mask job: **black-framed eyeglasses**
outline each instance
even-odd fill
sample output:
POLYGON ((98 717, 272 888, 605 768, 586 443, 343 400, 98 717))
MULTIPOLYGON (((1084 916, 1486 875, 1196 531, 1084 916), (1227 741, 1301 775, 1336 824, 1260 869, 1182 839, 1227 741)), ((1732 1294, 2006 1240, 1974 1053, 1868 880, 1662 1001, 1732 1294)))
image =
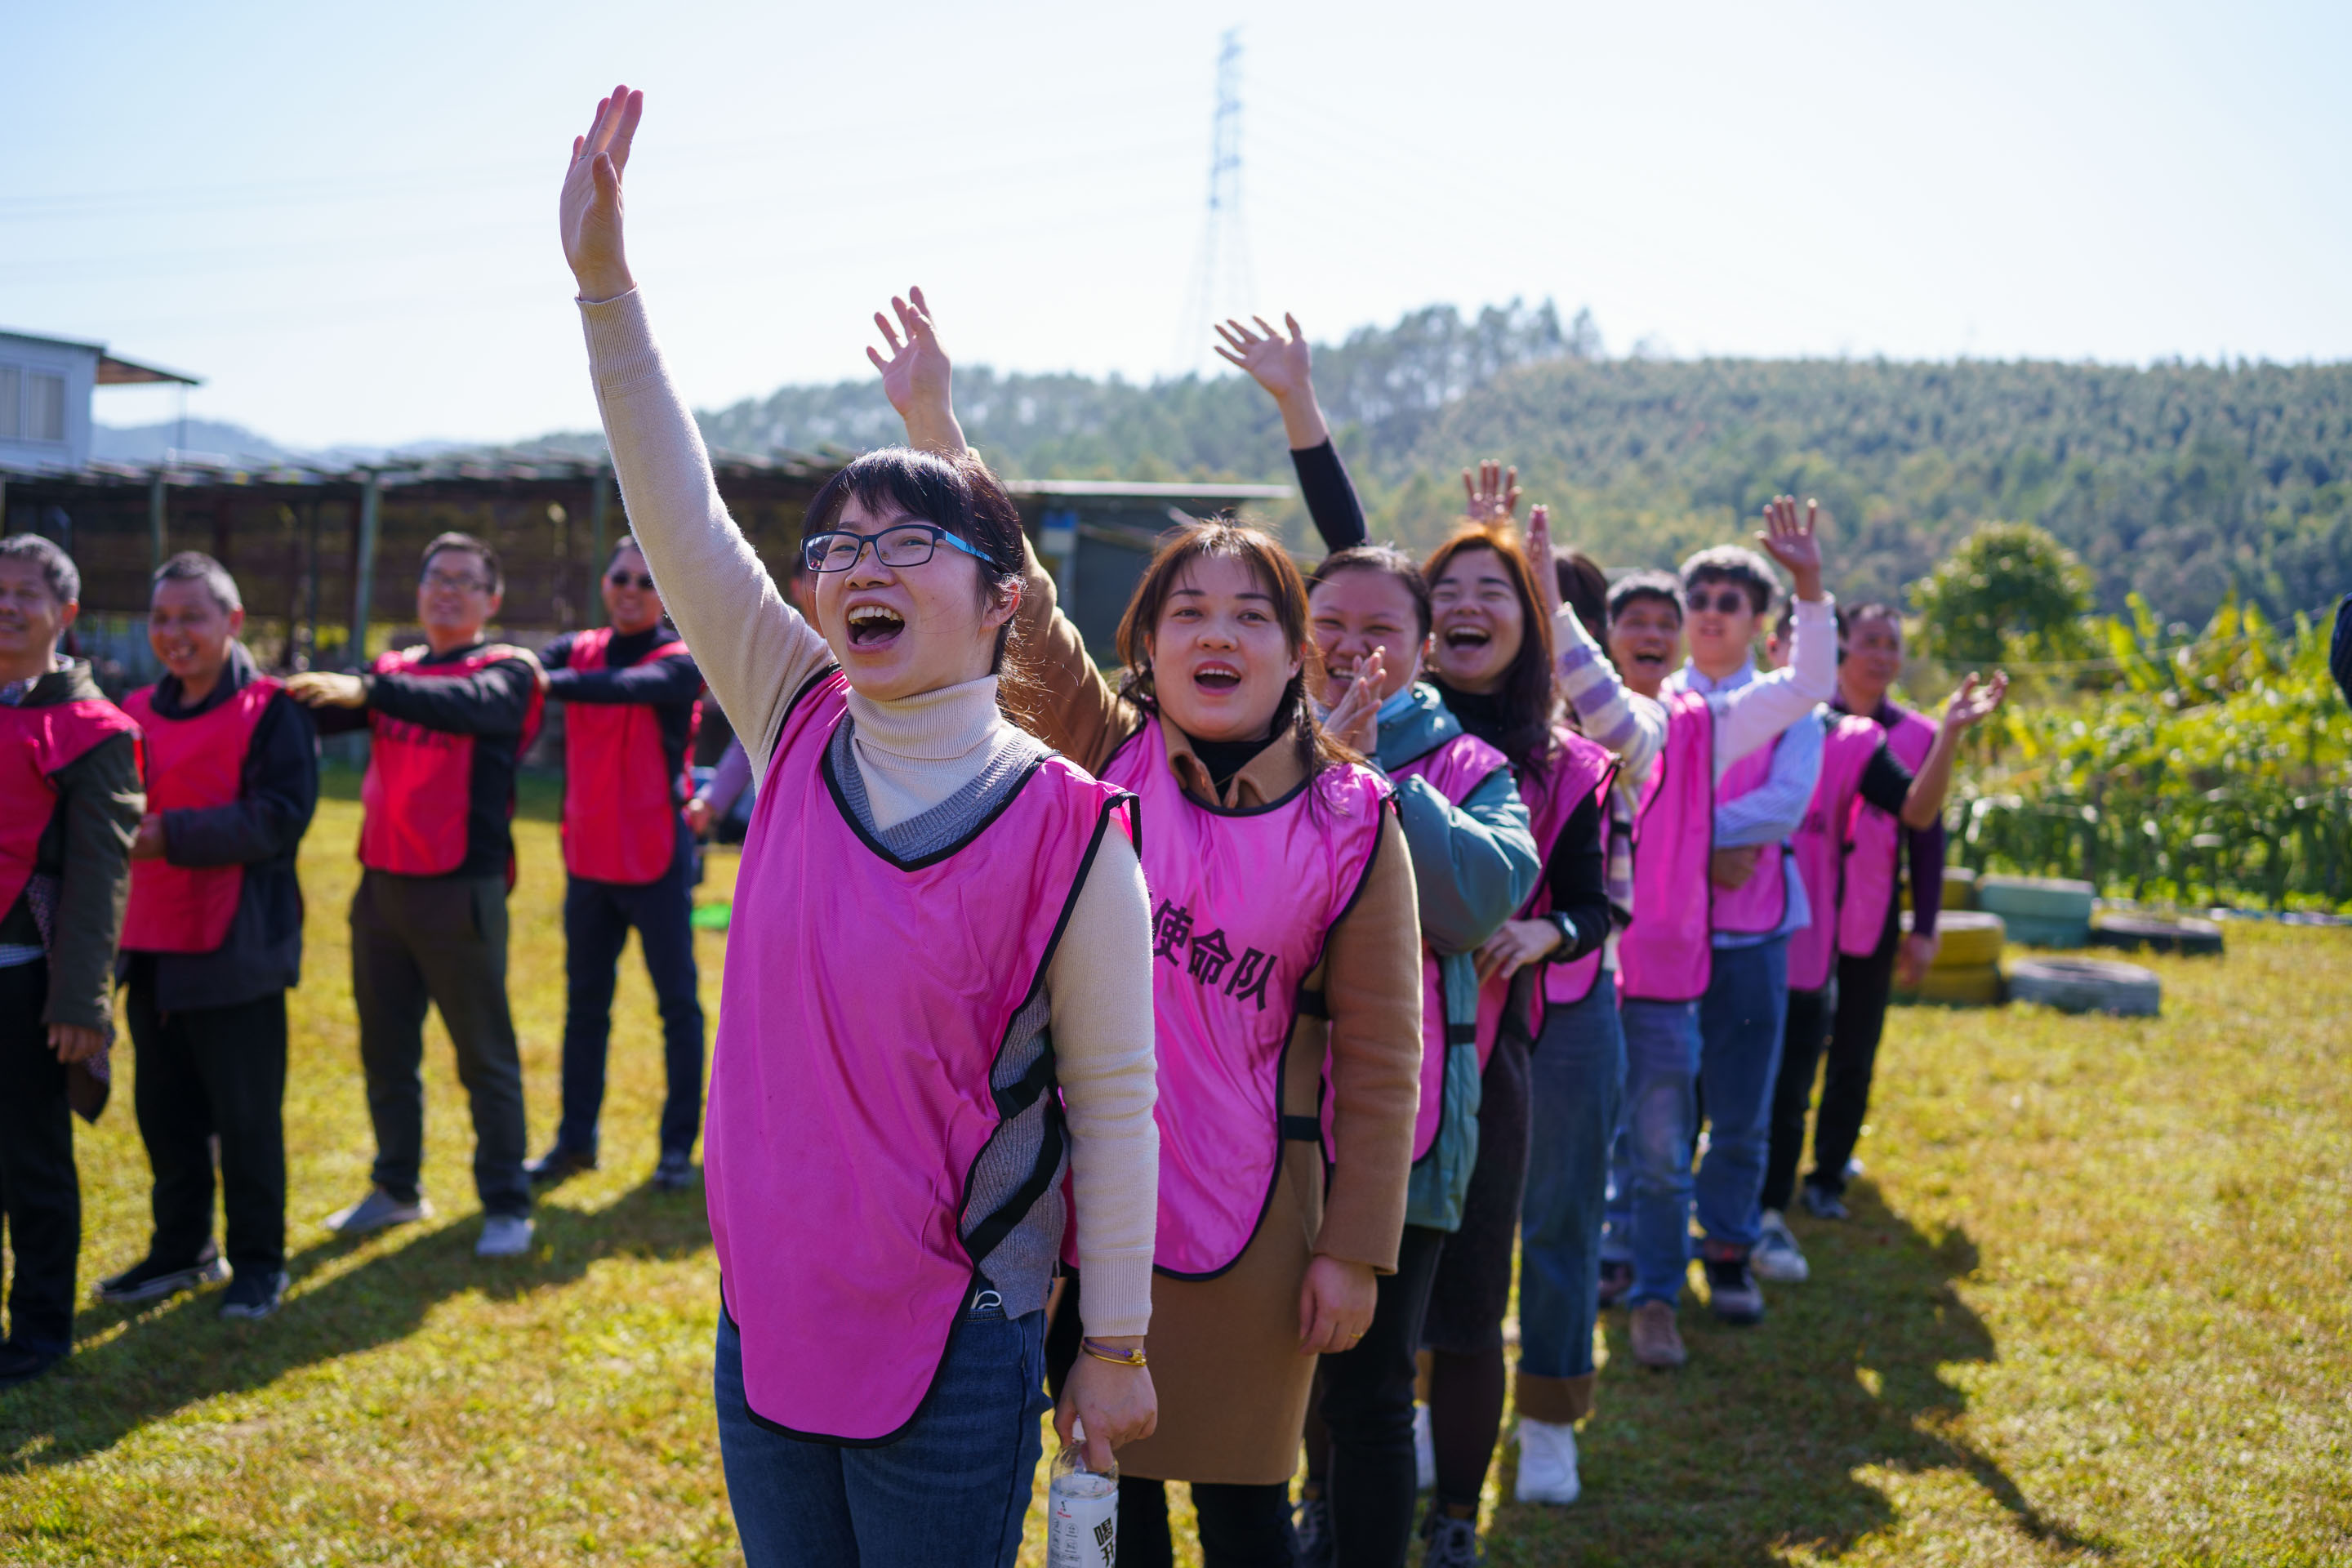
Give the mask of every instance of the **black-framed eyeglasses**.
POLYGON ((654 591, 656 584, 650 574, 641 573, 632 574, 625 571, 615 570, 608 574, 606 581, 615 588, 625 588, 633 586, 642 591, 654 591))
POLYGON ((809 570, 819 573, 845 572, 854 566, 870 543, 880 564, 895 569, 918 566, 929 561, 941 542, 985 563, 987 558, 982 552, 938 525, 924 523, 902 523, 870 535, 846 531, 831 531, 809 536, 803 542, 803 559, 809 570))

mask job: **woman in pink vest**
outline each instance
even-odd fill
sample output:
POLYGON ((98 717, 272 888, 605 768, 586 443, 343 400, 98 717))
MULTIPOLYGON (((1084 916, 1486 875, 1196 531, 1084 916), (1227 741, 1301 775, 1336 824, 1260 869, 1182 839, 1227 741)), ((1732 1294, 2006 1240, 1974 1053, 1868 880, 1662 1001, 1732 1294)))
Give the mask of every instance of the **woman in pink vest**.
MULTIPOLYGON (((1118 629, 1119 682, 1105 679, 1033 557, 1015 620, 1017 641, 1036 650, 1042 689, 1026 720, 1047 742, 1139 797, 1144 873, 1151 890, 1152 1014, 1157 1030, 1161 1156, 1154 1268, 1152 1353, 1161 1402, 1156 1435, 1122 1448, 1118 1554, 1129 1568, 1172 1562, 1163 1482, 1190 1481, 1208 1565, 1289 1563, 1288 1490, 1318 1355, 1358 1343, 1373 1319, 1378 1276, 1396 1269, 1422 1063, 1420 935, 1410 861, 1386 781, 1324 733, 1310 699, 1320 684, 1304 584, 1276 540, 1258 530, 1213 521, 1171 530, 1138 587, 1118 629)), ((917 446, 961 452, 944 355, 919 294, 893 302, 908 339, 878 315, 892 353, 873 356, 917 446)), ((1080 1213, 1076 1300, 1089 1318, 1104 1281, 1086 1253, 1090 1222, 1080 1213)))
POLYGON ((1803 1188, 1803 1202, 1818 1218, 1843 1218, 1845 1173, 1862 1126, 1892 983, 1916 986, 1935 957, 1945 849, 1941 813, 1960 738, 1968 728, 1997 710, 2006 692, 2005 672, 1980 687, 1972 672, 1948 700, 1940 724, 1895 703, 1888 695, 1904 662, 1902 616, 1892 605, 1868 603, 1839 614, 1838 694, 1829 710, 1822 775, 1796 846, 1811 900, 1810 926, 1791 942, 1786 1044, 1771 1110, 1770 1143, 1759 1202, 1765 1221, 1754 1265, 1763 1278, 1801 1282, 1810 1268, 1782 1215, 1794 1193, 1816 1070, 1827 1045, 1829 1060, 1815 1137, 1816 1163, 1803 1188), (1906 860, 1914 898, 1912 931, 1901 931, 1897 894, 1906 860))
POLYGON ((1057 1416, 1066 1440, 1078 1419, 1097 1458, 1152 1430, 1154 1396, 1145 1361, 1157 1177, 1148 911, 1128 793, 1093 779, 1008 724, 998 703, 1024 563, 1017 510, 977 459, 897 449, 866 455, 837 474, 810 504, 802 549, 817 575, 814 626, 793 610, 723 505, 691 415, 670 380, 623 253, 620 183, 643 98, 617 88, 576 146, 561 210, 605 430, 635 533, 670 610, 762 779, 739 878, 714 1053, 704 1170, 720 1286, 715 1391, 730 1500, 751 1564, 1011 1564, 1040 1450, 1045 1304, 1065 1232, 1060 1183, 1071 1181, 1079 1258, 1097 1285, 1084 1305, 1087 1337, 1057 1416))
POLYGON ((1373 1321, 1362 1342, 1322 1360, 1307 1433, 1308 1474, 1296 1529, 1303 1563, 1402 1565, 1409 1550, 1414 1505, 1414 1365, 1430 1283, 1449 1235, 1463 1226, 1465 1200, 1480 1163, 1481 1066, 1493 1050, 1501 986, 1479 987, 1478 952, 1536 892, 1542 865, 1519 784, 1504 752, 1465 730, 1423 670, 1434 624, 1429 584, 1415 561, 1392 546, 1361 544, 1328 556, 1309 579, 1313 632, 1327 671, 1328 724, 1340 739, 1376 761, 1395 784, 1404 837, 1411 852, 1423 945, 1423 1060, 1412 1173, 1396 1274, 1381 1277, 1373 1321))

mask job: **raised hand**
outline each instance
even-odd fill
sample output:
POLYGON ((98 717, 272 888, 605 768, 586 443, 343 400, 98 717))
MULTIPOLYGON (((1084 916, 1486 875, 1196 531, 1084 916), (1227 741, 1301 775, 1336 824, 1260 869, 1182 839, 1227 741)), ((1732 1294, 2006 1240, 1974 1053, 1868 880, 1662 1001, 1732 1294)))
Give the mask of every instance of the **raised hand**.
POLYGON ((1547 617, 1556 617, 1562 607, 1554 547, 1550 532, 1549 506, 1538 502, 1531 510, 1528 532, 1527 552, 1534 577, 1538 607, 1547 617))
POLYGON ((1759 542, 1774 559, 1790 571, 1795 580, 1797 599, 1811 601, 1822 598, 1822 555, 1817 532, 1819 502, 1808 500, 1801 521, 1794 497, 1779 496, 1763 508, 1766 527, 1755 535, 1759 542))
POLYGON ((560 199, 560 228, 564 252, 583 300, 597 301, 615 298, 635 287, 625 260, 621 194, 622 177, 643 109, 643 92, 618 86, 599 105, 586 135, 576 137, 560 199))
POLYGON ((1500 459, 1485 459, 1479 464, 1475 479, 1472 469, 1465 468, 1462 475, 1466 495, 1465 512, 1472 521, 1482 523, 1500 523, 1513 519, 1521 495, 1515 464, 1506 471, 1500 459))
POLYGON ((866 351, 869 360, 881 374, 885 393, 906 424, 910 443, 926 450, 952 453, 963 450, 966 443, 952 409, 950 361, 939 337, 921 288, 911 286, 906 297, 894 296, 889 303, 898 321, 877 310, 873 319, 890 352, 887 357, 870 344, 866 351))
POLYGON ((1979 686, 1979 678, 1974 671, 1968 675, 1948 701, 1943 719, 1944 729, 1956 731, 1966 729, 1988 717, 2001 706, 2008 686, 2006 671, 1997 670, 1991 679, 1979 686))
POLYGON ((1213 346, 1220 356, 1247 373, 1273 397, 1282 414, 1288 443, 1295 450, 1318 447, 1329 438, 1328 429, 1315 395, 1311 373, 1311 349, 1294 315, 1284 316, 1288 336, 1261 317, 1254 317, 1257 331, 1232 318, 1214 328, 1223 342, 1213 346))
POLYGON ((1375 754, 1378 742, 1378 714, 1383 700, 1380 689, 1385 679, 1384 649, 1375 647, 1358 666, 1347 681, 1347 689, 1323 721, 1323 728, 1337 741, 1368 758, 1375 754))

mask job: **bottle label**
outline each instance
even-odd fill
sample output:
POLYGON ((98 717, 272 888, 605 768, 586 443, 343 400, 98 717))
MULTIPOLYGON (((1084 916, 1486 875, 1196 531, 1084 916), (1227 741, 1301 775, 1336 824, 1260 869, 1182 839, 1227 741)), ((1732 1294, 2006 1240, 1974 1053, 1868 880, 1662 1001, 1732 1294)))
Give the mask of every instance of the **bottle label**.
POLYGON ((1049 1491, 1049 1527, 1046 1555, 1047 1568, 1109 1568, 1115 1563, 1118 1484, 1111 1478, 1079 1472, 1055 1477, 1049 1491))

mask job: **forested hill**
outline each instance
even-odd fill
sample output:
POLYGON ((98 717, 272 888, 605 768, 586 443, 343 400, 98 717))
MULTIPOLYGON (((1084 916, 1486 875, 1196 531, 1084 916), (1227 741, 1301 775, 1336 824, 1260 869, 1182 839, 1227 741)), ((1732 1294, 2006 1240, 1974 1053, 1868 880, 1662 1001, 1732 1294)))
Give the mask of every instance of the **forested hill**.
MULTIPOLYGON (((2317 609, 2352 586, 2352 366, 2160 364, 2147 369, 2036 363, 1605 359, 1588 321, 1513 305, 1466 321, 1440 307, 1317 352, 1318 384, 1381 536, 1425 546, 1449 524, 1465 462, 1492 455, 1517 463, 1529 499, 1551 501, 1572 538, 1607 564, 1667 564, 1690 549, 1744 532, 1761 500, 1779 490, 1819 497, 1834 520, 1835 584, 1843 595, 1895 595, 1982 518, 2032 521, 2046 526, 2092 566, 2106 609, 2136 587, 2168 618, 2201 623, 2232 584, 2276 613, 2317 609)), ((1267 398, 1240 377, 1136 384, 958 370, 958 403, 971 438, 1001 470, 1019 477, 1288 478, 1281 428, 1267 398)), ((871 447, 898 437, 898 425, 872 381, 793 388, 703 418, 712 444, 744 450, 871 447)))

